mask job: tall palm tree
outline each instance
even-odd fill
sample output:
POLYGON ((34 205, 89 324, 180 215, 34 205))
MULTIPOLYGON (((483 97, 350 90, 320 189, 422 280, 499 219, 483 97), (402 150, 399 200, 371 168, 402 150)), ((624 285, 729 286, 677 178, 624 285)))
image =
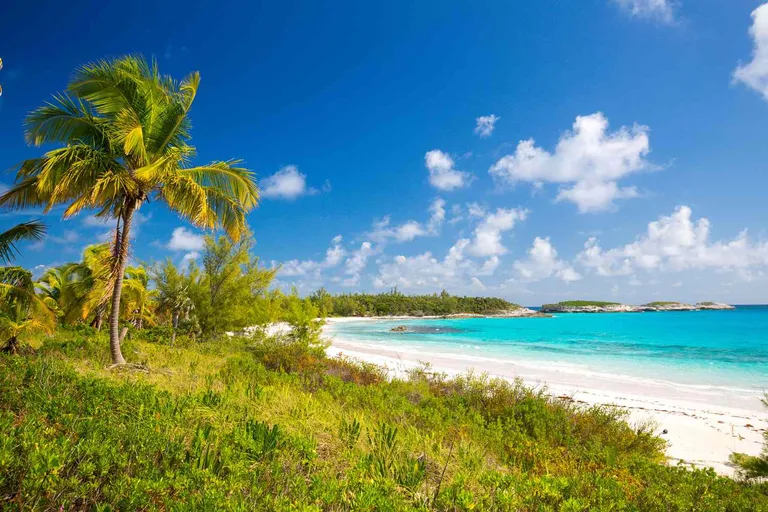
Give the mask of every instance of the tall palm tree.
POLYGON ((113 246, 112 290, 110 314, 110 347, 113 364, 125 363, 120 349, 118 328, 122 283, 129 252, 131 226, 134 214, 146 201, 160 201, 198 227, 209 229, 222 227, 231 238, 238 240, 245 231, 245 214, 257 205, 259 196, 254 173, 238 166, 238 161, 219 161, 200 166, 190 165, 197 151, 190 144, 190 123, 188 115, 198 89, 200 77, 196 71, 179 82, 159 73, 157 65, 137 56, 127 56, 115 60, 92 63, 78 69, 64 94, 56 95, 53 101, 31 113, 26 120, 26 139, 35 146, 51 143, 64 144, 59 148, 47 152, 41 157, 23 162, 17 171, 16 184, 0 198, 0 206, 15 208, 44 206, 47 211, 57 204, 67 204, 63 216, 67 218, 84 210, 96 210, 97 217, 113 219, 115 223, 113 246))

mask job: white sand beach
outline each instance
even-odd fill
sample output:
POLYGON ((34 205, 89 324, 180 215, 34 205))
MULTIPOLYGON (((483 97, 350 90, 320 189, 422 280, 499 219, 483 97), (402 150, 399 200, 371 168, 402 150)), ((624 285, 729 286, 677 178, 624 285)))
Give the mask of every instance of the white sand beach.
POLYGON ((410 369, 425 362, 431 364, 434 370, 451 375, 461 374, 470 371, 508 379, 521 378, 530 386, 546 386, 553 396, 568 396, 579 404, 609 404, 628 410, 630 423, 652 420, 657 424, 657 433, 669 443, 666 452, 670 464, 683 463, 701 467, 713 467, 719 474, 734 475, 734 468, 727 462, 731 453, 738 452, 756 455, 761 452, 764 432, 768 429, 768 415, 756 396, 745 394, 725 394, 720 391, 711 391, 703 387, 677 385, 670 382, 643 380, 615 375, 578 373, 553 365, 535 365, 528 363, 493 362, 488 359, 394 349, 343 337, 334 332, 334 325, 347 321, 360 321, 361 319, 330 318, 325 327, 325 336, 332 344, 328 351, 331 356, 342 355, 387 367, 393 377, 402 376, 410 369))

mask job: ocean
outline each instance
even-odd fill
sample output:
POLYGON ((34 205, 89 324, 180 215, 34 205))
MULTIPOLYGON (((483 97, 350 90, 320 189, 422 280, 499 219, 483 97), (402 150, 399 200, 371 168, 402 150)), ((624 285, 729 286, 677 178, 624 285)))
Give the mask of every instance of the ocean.
POLYGON ((662 383, 669 386, 758 396, 768 388, 768 306, 740 306, 734 311, 661 312, 600 314, 558 314, 551 318, 523 318, 421 319, 341 322, 333 325, 330 331, 338 339, 351 340, 372 350, 383 348, 426 359, 430 355, 470 361, 475 370, 484 371, 484 366, 497 368, 504 364, 601 377, 639 383, 662 383), (404 333, 390 332, 391 327, 405 325, 409 331, 404 333))

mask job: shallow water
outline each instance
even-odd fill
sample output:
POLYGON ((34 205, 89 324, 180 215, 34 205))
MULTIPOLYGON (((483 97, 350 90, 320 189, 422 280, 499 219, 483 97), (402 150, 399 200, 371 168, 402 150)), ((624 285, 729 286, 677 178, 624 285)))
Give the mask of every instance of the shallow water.
POLYGON ((507 362, 560 369, 564 371, 679 384, 686 387, 729 390, 753 393, 768 389, 768 306, 743 306, 731 311, 665 312, 600 314, 560 314, 552 318, 401 320, 346 322, 333 324, 331 330, 337 337, 376 346, 416 353, 426 353, 471 358, 481 371, 485 360, 489 365, 507 362), (403 333, 389 331, 397 325, 405 325, 410 331, 403 333))

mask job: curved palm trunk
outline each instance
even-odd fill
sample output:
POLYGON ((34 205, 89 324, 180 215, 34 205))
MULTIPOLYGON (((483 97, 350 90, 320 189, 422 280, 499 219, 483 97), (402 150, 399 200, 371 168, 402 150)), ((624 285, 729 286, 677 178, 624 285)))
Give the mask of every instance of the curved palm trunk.
POLYGON ((110 347, 112 363, 118 365, 125 364, 125 360, 122 354, 120 345, 121 339, 119 329, 119 318, 122 286, 127 260, 129 240, 129 234, 134 210, 130 207, 122 218, 123 224, 122 231, 118 233, 116 241, 117 245, 115 253, 116 258, 115 267, 116 274, 112 296, 111 312, 110 317, 110 347))

